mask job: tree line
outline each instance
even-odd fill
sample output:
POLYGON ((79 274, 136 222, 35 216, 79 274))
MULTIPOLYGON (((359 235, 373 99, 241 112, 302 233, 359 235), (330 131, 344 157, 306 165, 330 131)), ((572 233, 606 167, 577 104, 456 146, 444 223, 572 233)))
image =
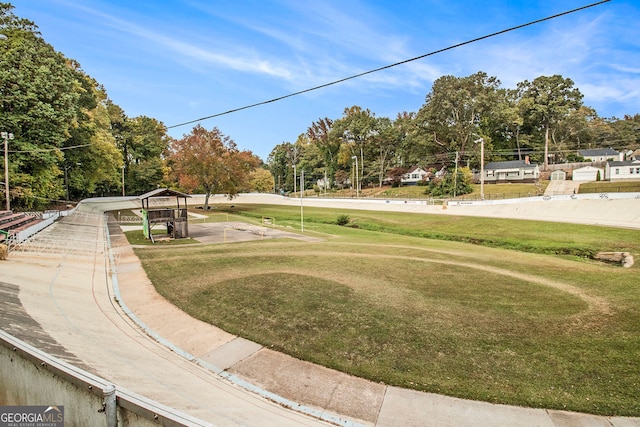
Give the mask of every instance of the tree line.
POLYGON ((332 188, 350 185, 358 178, 365 185, 382 185, 390 180, 397 179, 413 166, 419 166, 426 170, 459 167, 480 168, 481 140, 485 150, 484 161, 519 160, 529 159, 545 168, 551 163, 561 163, 581 160, 577 153, 579 149, 612 147, 619 150, 636 149, 640 144, 640 113, 620 119, 599 117, 596 111, 582 102, 583 96, 572 80, 559 75, 543 76, 516 84, 516 88, 503 88, 498 78, 481 71, 466 77, 442 76, 435 81, 422 106, 417 112, 401 112, 393 119, 377 116, 369 110, 356 106, 345 108, 341 118, 321 118, 314 122, 293 142, 283 142, 272 150, 267 161, 279 188, 290 192, 294 186, 292 169, 305 170, 307 174, 332 188))
POLYGON ((42 38, 35 23, 15 15, 11 3, 0 3, 0 131, 13 134, 8 151, 10 202, 13 209, 42 209, 57 201, 77 200, 88 197, 125 194, 137 195, 159 187, 168 187, 188 192, 234 194, 247 191, 293 191, 295 169, 306 172, 309 185, 326 176, 326 187, 333 188, 349 185, 358 165, 357 175, 364 185, 381 185, 387 177, 396 175, 412 165, 452 165, 456 158, 461 166, 477 167, 479 147, 473 142, 483 137, 488 160, 519 158, 526 155, 539 162, 559 162, 570 158, 574 149, 612 145, 619 148, 636 147, 639 141, 640 115, 607 119, 598 117, 594 110, 582 104, 582 96, 571 80, 560 76, 540 77, 531 82, 523 82, 515 89, 502 89, 499 80, 480 72, 468 77, 445 76, 437 79, 419 112, 401 112, 393 119, 377 116, 370 110, 356 106, 346 108, 342 117, 317 119, 293 142, 284 142, 274 147, 265 163, 249 151, 239 149, 235 142, 216 128, 208 130, 199 125, 181 139, 171 138, 162 122, 147 116, 128 117, 123 109, 109 99, 105 88, 82 70, 80 64, 58 52, 42 38))

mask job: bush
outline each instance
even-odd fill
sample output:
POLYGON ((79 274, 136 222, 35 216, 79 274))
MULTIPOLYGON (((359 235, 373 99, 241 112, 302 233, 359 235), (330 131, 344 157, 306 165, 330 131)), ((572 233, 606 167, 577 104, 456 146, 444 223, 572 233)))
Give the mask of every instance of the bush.
POLYGON ((425 194, 436 197, 441 196, 450 196, 454 194, 458 196, 471 193, 473 191, 472 182, 472 174, 468 168, 459 168, 457 174, 457 180, 453 173, 446 174, 444 177, 430 180, 429 185, 425 191, 425 194))
POLYGON ((350 220, 350 219, 349 215, 343 214, 341 215, 339 215, 336 220, 336 224, 340 226, 345 226, 349 224, 350 220))

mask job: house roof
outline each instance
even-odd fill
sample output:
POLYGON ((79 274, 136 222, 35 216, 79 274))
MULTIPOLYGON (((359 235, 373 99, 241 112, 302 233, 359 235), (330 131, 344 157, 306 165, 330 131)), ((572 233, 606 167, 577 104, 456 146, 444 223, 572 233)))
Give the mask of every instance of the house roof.
POLYGON ((636 160, 632 161, 609 161, 608 160, 607 165, 612 166, 633 166, 640 165, 640 161, 636 160))
POLYGON ((141 200, 154 197, 191 197, 190 195, 183 193, 167 188, 163 189, 157 189, 138 196, 138 199, 141 200))
POLYGON ((419 166, 413 166, 405 173, 411 173, 416 171, 417 170, 421 170, 426 172, 426 170, 419 166))
POLYGON ((578 154, 584 157, 608 156, 618 156, 619 152, 611 148, 605 148, 603 149, 592 149, 578 150, 578 154))
POLYGON ((573 171, 574 173, 578 171, 592 171, 601 170, 603 169, 599 168, 589 165, 584 167, 574 169, 573 171))
POLYGON ((530 164, 523 160, 513 160, 515 161, 510 161, 490 162, 486 164, 484 168, 485 170, 489 169, 495 169, 493 170, 502 169, 508 169, 531 168, 536 168, 538 164, 530 164))

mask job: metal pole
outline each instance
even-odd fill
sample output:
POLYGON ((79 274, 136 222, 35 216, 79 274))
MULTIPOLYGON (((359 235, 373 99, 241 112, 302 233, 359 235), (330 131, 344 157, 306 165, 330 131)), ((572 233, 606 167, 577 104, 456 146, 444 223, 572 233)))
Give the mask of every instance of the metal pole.
POLYGON ((358 160, 357 156, 352 156, 352 159, 355 159, 355 168, 356 194, 357 199, 359 196, 359 187, 358 172, 359 174, 358 167, 358 160))
POLYGON ((459 154, 457 150, 456 152, 455 165, 454 180, 454 184, 453 195, 454 199, 456 197, 457 183, 457 178, 458 162, 458 158, 459 154))
POLYGON ((125 177, 124 175, 125 167, 124 165, 121 167, 122 171, 122 195, 124 198, 125 194, 125 177))
POLYGON ((358 165, 358 160, 356 156, 356 194, 357 198, 359 198, 360 188, 360 173, 358 165))
POLYGON ((324 175, 324 194, 326 198, 328 182, 327 179, 327 173, 325 168, 324 175))
POLYGON ((4 154, 5 188, 6 206, 6 210, 10 211, 9 173, 8 168, 8 140, 14 138, 13 133, 1 132, 0 136, 4 139, 4 154))
POLYGON ((304 181, 304 170, 301 171, 300 182, 300 189, 301 187, 300 193, 300 197, 301 227, 301 232, 304 232, 304 226, 303 205, 303 201, 304 181))
POLYGON ((484 139, 480 137, 481 143, 481 182, 480 180, 481 185, 480 190, 481 200, 484 200, 484 148, 484 139))
POLYGON ((116 393, 116 389, 114 385, 109 385, 104 390, 105 407, 106 423, 107 427, 117 427, 117 410, 116 393))
POLYGON ((4 139, 4 166, 5 178, 4 176, 5 184, 6 209, 5 210, 10 211, 9 187, 8 176, 8 142, 7 133, 3 131, 2 135, 4 139))

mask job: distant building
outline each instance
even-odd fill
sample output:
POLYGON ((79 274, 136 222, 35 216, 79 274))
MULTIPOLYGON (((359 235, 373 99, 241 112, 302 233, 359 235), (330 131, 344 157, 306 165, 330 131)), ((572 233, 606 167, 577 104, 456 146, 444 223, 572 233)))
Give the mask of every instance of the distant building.
POLYGON ((634 160, 640 160, 640 149, 636 149, 635 151, 629 150, 629 152, 627 154, 627 160, 633 161, 634 160))
POLYGON ((578 168, 573 170, 573 174, 572 181, 596 181, 598 178, 598 173, 600 173, 600 179, 604 179, 605 175, 605 169, 599 168, 592 166, 584 166, 586 167, 578 168))
POLYGON ((605 174, 605 179, 612 181, 633 179, 634 180, 640 180, 640 160, 636 160, 632 161, 608 161, 606 165, 605 174))
POLYGON ((408 170, 406 174, 405 173, 401 179, 401 183, 404 185, 414 185, 424 180, 428 180, 431 174, 431 173, 425 170, 418 166, 414 166, 408 170))
POLYGON ((610 160, 622 160, 619 152, 611 148, 607 148, 603 149, 592 149, 578 150, 577 154, 582 157, 586 160, 594 162, 604 162, 610 160))
POLYGON ((485 165, 484 170, 485 175, 484 180, 485 183, 527 182, 536 182, 539 178, 539 166, 536 164, 531 164, 528 159, 524 160, 509 161, 495 162, 490 162, 485 165))

